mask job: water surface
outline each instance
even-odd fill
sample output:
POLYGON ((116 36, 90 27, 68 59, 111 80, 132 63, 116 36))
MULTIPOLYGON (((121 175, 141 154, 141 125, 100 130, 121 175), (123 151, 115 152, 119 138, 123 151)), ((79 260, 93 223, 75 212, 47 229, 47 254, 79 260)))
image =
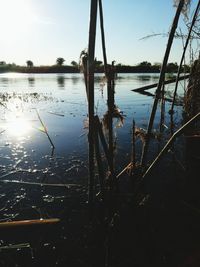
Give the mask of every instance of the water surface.
MULTIPOLYGON (((62 188, 54 190, 47 187, 42 188, 32 185, 37 193, 31 194, 27 184, 22 185, 5 183, 5 180, 12 181, 64 184, 70 189, 70 194, 74 193, 82 196, 83 201, 86 201, 88 165, 88 149, 87 136, 88 130, 87 107, 87 101, 84 82, 82 74, 27 74, 7 73, 0 75, 0 96, 1 102, 0 111, 1 115, 0 132, 0 169, 1 211, 1 220, 7 219, 7 214, 14 214, 13 216, 23 217, 17 209, 13 213, 13 206, 20 202, 31 210, 34 207, 41 207, 42 203, 49 203, 62 202, 66 195, 62 188), (46 129, 55 147, 53 150, 45 131, 46 129), (7 205, 8 195, 12 204, 7 205)), ((131 129, 133 118, 137 127, 146 129, 153 101, 153 97, 138 94, 130 90, 149 84, 157 82, 159 76, 155 74, 118 74, 116 81, 115 94, 115 102, 124 117, 124 125, 114 119, 114 136, 116 143, 115 157, 116 171, 120 171, 130 160, 131 129)), ((95 112, 102 118, 107 109, 106 83, 102 74, 97 74, 95 78, 95 112)), ((136 143, 137 160, 140 160, 142 143, 138 139, 136 143)), ((179 123, 179 119, 181 112, 181 108, 176 108, 175 122, 179 123)), ((153 141, 150 150, 152 159, 157 152, 153 141)), ((154 127, 158 129, 159 119, 159 107, 154 127)), ((170 124, 168 112, 166 112, 166 125, 170 124)), ((170 110, 170 103, 166 102, 166 111, 170 110)), ((171 90, 173 85, 167 85, 166 90, 171 90)), ((169 136, 169 130, 166 130, 166 136, 169 136)), ((154 88, 150 92, 154 93, 154 88)))

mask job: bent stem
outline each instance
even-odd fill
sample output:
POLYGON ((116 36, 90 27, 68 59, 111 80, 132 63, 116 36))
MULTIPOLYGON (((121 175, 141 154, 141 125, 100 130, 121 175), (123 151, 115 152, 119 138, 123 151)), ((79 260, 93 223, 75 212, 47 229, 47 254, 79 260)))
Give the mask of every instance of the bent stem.
POLYGON ((44 132, 47 136, 53 149, 55 149, 55 147, 49 135, 46 127, 41 118, 37 109, 36 108, 37 115, 40 122, 44 130, 44 132))

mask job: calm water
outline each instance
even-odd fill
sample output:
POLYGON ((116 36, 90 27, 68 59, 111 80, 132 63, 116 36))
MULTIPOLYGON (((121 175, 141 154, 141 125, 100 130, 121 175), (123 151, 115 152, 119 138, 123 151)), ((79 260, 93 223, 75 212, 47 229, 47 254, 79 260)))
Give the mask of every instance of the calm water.
MULTIPOLYGON (((88 131, 87 104, 84 81, 81 74, 19 74, 9 73, 0 75, 0 161, 0 221, 48 218, 56 217, 61 219, 60 223, 52 228, 22 228, 18 230, 0 231, 0 265, 5 266, 47 266, 62 266, 62 260, 67 259, 69 266, 88 266, 80 263, 87 255, 88 231, 87 181, 88 169, 88 150, 87 135, 88 131), (46 128, 55 147, 54 151, 45 132, 46 128), (12 244, 18 245, 11 249, 12 244), (70 265, 70 259, 75 264, 70 265)), ((116 80, 116 89, 115 100, 125 119, 122 126, 115 118, 114 123, 114 134, 116 146, 115 155, 116 172, 120 171, 130 161, 131 137, 132 122, 134 117, 137 127, 146 129, 154 97, 137 94, 130 90, 135 88, 158 81, 158 75, 152 74, 120 74, 116 80)), ((102 75, 97 75, 95 79, 95 110, 101 119, 106 111, 106 86, 102 75)), ((155 139, 151 141, 149 159, 153 158, 160 148, 160 142, 155 139)), ((164 143, 169 136, 169 117, 168 112, 170 105, 166 101, 166 125, 163 138, 164 143)), ((142 143, 139 137, 136 141, 136 156, 138 161, 140 160, 142 143)), ((176 125, 180 124, 181 107, 176 107, 174 119, 176 125)), ((154 127, 158 129, 159 119, 159 107, 154 127)), ((166 87, 170 94, 173 85, 166 87)), ((179 89, 181 95, 183 90, 181 85, 179 89)), ((161 188, 167 186, 162 182, 161 188)))
MULTIPOLYGON (((87 132, 87 102, 84 83, 82 74, 19 74, 9 73, 0 75, 0 96, 2 105, 0 107, 1 118, 0 129, 0 180, 1 220, 15 217, 20 218, 24 216, 18 211, 19 203, 27 208, 40 207, 47 203, 61 203, 66 196, 65 188, 60 188, 53 192, 47 187, 42 188, 32 185, 33 191, 29 190, 28 185, 9 184, 4 181, 14 181, 68 184, 71 193, 82 195, 84 200, 86 198, 87 186, 87 159, 88 155, 87 132), (51 145, 44 131, 45 126, 55 146, 56 150, 52 151, 51 145), (6 202, 9 195, 9 203, 6 202), (44 125, 40 123, 41 118, 44 125)), ((158 74, 119 74, 116 83, 115 101, 125 118, 123 126, 119 126, 119 122, 114 120, 114 132, 116 143, 116 170, 120 171, 130 160, 130 149, 132 120, 135 120, 137 127, 146 128, 151 110, 153 98, 132 92, 131 89, 158 82, 158 74)), ((95 81, 96 112, 101 118, 106 111, 106 85, 102 75, 97 75, 95 81)), ((141 141, 136 141, 138 161, 141 153, 141 141)), ((181 110, 176 108, 175 119, 178 123, 181 110)), ((157 152, 153 147, 151 158, 157 152)), ((169 111, 169 103, 166 102, 166 111, 169 111)), ((169 120, 166 112, 166 126, 169 120)), ((159 125, 156 119, 155 128, 159 125)), ((169 136, 168 129, 165 136, 169 136)), ((169 85, 166 90, 171 89, 169 85)))

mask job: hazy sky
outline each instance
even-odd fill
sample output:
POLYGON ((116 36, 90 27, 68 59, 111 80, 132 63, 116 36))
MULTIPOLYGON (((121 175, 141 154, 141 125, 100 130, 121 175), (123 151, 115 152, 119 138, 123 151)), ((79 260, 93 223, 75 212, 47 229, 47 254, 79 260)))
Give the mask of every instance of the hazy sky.
MULTIPOLYGON (((0 8, 1 12, 0 19, 1 30, 0 37, 0 61, 25 65, 28 59, 32 60, 35 65, 55 64, 57 57, 62 57, 66 59, 66 64, 70 64, 72 60, 78 61, 80 52, 87 47, 88 39, 90 0, 0 0, 0 8)), ((159 37, 150 38, 146 40, 139 40, 140 38, 153 33, 163 33, 169 31, 175 12, 172 0, 102 0, 104 11, 104 21, 108 59, 110 61, 114 60, 118 63, 128 64, 133 65, 145 60, 152 62, 161 62, 166 45, 167 38, 159 37)), ((176 40, 171 54, 170 61, 179 61, 181 44, 181 40, 176 40)), ((98 29, 96 44, 96 55, 99 60, 102 60, 100 32, 98 29)))

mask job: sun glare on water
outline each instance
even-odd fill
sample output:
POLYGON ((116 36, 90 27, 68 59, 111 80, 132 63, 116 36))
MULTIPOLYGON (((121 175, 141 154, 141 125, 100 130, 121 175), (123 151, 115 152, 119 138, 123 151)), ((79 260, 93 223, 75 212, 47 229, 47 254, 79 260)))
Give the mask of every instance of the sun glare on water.
POLYGON ((31 125, 29 121, 23 117, 18 117, 13 120, 9 120, 7 124, 7 131, 10 136, 23 137, 28 135, 31 129, 31 125))

